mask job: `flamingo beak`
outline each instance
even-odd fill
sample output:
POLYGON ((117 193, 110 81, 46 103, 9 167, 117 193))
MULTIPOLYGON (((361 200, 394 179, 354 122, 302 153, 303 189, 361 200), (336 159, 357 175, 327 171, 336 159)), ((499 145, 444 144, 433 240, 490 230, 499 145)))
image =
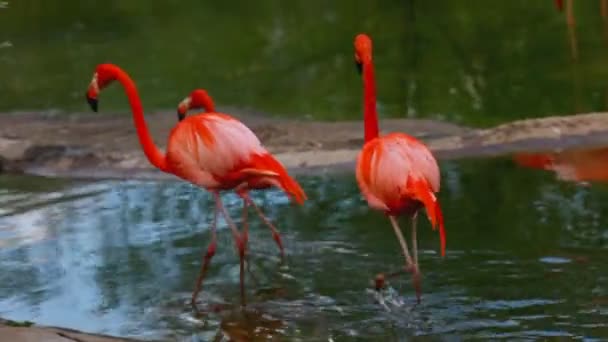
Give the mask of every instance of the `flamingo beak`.
POLYGON ((182 121, 185 117, 185 112, 184 112, 179 109, 178 108, 177 113, 178 121, 182 121))
POLYGON ((86 98, 88 103, 91 109, 95 112, 99 111, 98 110, 98 99, 90 96, 89 95, 87 91, 86 98))
POLYGON ((360 76, 362 73, 362 61, 357 52, 355 52, 354 55, 354 59, 355 65, 360 76))
POLYGON ((99 74, 95 73, 89 85, 88 89, 86 93, 86 98, 89 105, 94 112, 98 112, 98 101, 97 97, 100 89, 98 83, 98 75, 99 74))
POLYGON ((178 106, 177 113, 178 121, 182 121, 185 117, 187 112, 191 105, 192 100, 191 97, 187 97, 181 101, 178 106))

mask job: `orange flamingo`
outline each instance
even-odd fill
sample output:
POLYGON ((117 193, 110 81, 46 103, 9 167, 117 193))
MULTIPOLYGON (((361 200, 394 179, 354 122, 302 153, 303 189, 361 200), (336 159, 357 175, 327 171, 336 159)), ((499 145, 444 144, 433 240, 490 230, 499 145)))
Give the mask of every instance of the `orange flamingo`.
MULTIPOLYGON (((372 58, 372 40, 367 34, 358 34, 354 40, 355 58, 359 71, 363 73, 364 97, 364 145, 358 156, 356 166, 356 177, 360 190, 371 208, 384 212, 388 217, 401 246, 406 262, 404 270, 413 274, 413 283, 419 303, 421 297, 420 272, 418 264, 416 229, 417 213, 422 207, 426 208, 427 215, 434 229, 439 226, 441 245, 441 255, 445 256, 445 246, 446 240, 441 209, 435 194, 440 189, 440 175, 437 163, 431 152, 424 144, 413 137, 402 133, 391 133, 380 137, 376 107, 376 91, 372 58), (408 215, 412 221, 412 241, 413 257, 411 256, 397 221, 398 215, 408 215)), ((376 278, 376 287, 383 287, 384 277, 380 275, 376 278)))
MULTIPOLYGON (((245 304, 244 285, 244 259, 247 240, 247 234, 241 234, 229 216, 221 200, 220 191, 233 189, 244 200, 243 215, 245 225, 247 206, 253 206, 264 222, 271 228, 273 236, 283 256, 283 248, 279 234, 274 227, 248 195, 249 190, 264 189, 275 186, 283 190, 287 195, 300 204, 306 199, 306 195, 297 182, 289 176, 285 169, 264 147, 252 131, 239 121, 226 114, 211 112, 190 116, 181 120, 171 131, 164 156, 153 141, 144 118, 142 105, 134 82, 121 68, 112 64, 99 64, 96 69, 86 95, 88 102, 93 110, 97 112, 99 92, 115 80, 122 84, 130 104, 140 144, 149 162, 162 171, 174 175, 211 192, 215 200, 214 217, 211 226, 211 241, 204 256, 203 263, 192 295, 191 304, 196 310, 196 299, 201 289, 203 279, 216 250, 216 227, 218 212, 223 215, 232 232, 233 238, 240 257, 240 286, 242 303, 245 304)), ((203 101, 201 105, 210 105, 203 97, 193 96, 182 101, 184 108, 191 106, 193 101, 203 101)))

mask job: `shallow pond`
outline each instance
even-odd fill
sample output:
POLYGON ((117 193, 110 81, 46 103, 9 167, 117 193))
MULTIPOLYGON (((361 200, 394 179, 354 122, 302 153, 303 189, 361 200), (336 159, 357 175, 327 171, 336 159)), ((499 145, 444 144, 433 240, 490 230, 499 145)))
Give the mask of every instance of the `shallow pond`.
MULTIPOLYGON (((138 338, 172 340, 194 336, 204 341, 254 336, 279 340, 334 341, 378 338, 394 341, 408 336, 509 337, 517 338, 562 336, 596 338, 608 338, 608 186, 559 182, 552 173, 519 167, 509 159, 441 162, 443 183, 440 199, 443 206, 448 237, 447 255, 443 259, 438 255, 439 241, 424 217, 420 222, 419 234, 423 277, 423 304, 416 306, 409 276, 394 277, 381 295, 372 291, 370 281, 377 272, 397 270, 402 264, 398 244, 386 218, 369 210, 359 195, 352 174, 300 177, 310 199, 303 208, 293 206, 278 192, 257 193, 255 197, 281 229, 288 254, 287 262, 280 266, 277 250, 268 230, 255 217, 251 221, 251 262, 247 280, 248 307, 244 312, 239 309, 238 263, 229 230, 220 220, 219 246, 200 300, 212 311, 202 319, 194 316, 188 304, 203 249, 209 238, 212 201, 207 193, 180 182, 122 181, 79 182, 27 177, 0 177, 0 317, 138 338)), ((223 199, 236 220, 240 215, 240 201, 228 193, 223 199)), ((401 221, 407 237, 410 231, 407 220, 401 221)))

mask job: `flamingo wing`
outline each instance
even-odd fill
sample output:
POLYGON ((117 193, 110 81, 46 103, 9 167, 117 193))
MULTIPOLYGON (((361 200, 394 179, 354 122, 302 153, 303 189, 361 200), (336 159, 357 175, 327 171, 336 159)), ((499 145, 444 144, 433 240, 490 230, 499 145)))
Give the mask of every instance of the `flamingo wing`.
POLYGON ((438 165, 431 153, 423 144, 414 138, 402 133, 394 133, 369 141, 363 148, 357 159, 356 176, 361 191, 371 207, 392 214, 397 214, 403 212, 413 212, 419 208, 420 203, 425 207, 433 228, 439 226, 442 245, 442 254, 444 253, 445 239, 441 209, 434 193, 439 191, 440 186, 439 182, 440 176, 438 165))
POLYGON ((167 147, 167 157, 175 174, 205 188, 214 188, 221 185, 217 178, 234 170, 238 166, 244 163, 249 159, 251 154, 261 154, 267 152, 253 132, 239 121, 227 115, 218 113, 208 113, 189 116, 174 128, 170 135, 167 147))
POLYGON ((371 201, 370 205, 377 208, 384 207, 391 209, 399 205, 405 197, 412 197, 408 188, 408 182, 415 180, 421 180, 428 184, 430 192, 439 192, 439 170, 436 162, 429 150, 421 143, 409 136, 401 133, 393 133, 373 140, 365 145, 358 157, 356 170, 358 183, 365 197, 371 201))
POLYGON ((246 126, 236 119, 228 115, 219 113, 205 113, 188 117, 175 127, 170 136, 168 146, 167 153, 173 172, 180 177, 205 188, 230 189, 246 183, 254 187, 261 188, 273 185, 282 189, 301 203, 306 197, 299 185, 287 173, 285 169, 263 146, 255 134, 246 126))

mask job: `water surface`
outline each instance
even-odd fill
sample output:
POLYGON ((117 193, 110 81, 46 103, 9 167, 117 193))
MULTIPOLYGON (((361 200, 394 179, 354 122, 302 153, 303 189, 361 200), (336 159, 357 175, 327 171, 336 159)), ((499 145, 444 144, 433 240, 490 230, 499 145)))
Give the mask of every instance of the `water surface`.
MULTIPOLYGON (((380 296, 370 289, 370 280, 376 273, 396 270, 404 262, 387 218, 366 208, 351 175, 312 176, 300 178, 311 200, 304 207, 291 206, 279 192, 256 193, 255 200, 264 206, 282 232, 288 255, 286 265, 280 265, 277 250, 268 230, 256 219, 251 219, 251 272, 247 277, 249 307, 244 312, 239 309, 238 264, 228 228, 220 223, 218 250, 200 300, 213 310, 203 320, 194 316, 188 303, 204 246, 209 239, 212 200, 208 194, 180 182, 124 181, 76 182, 38 178, 0 178, 0 317, 132 337, 169 340, 196 337, 205 342, 226 336, 273 337, 278 340, 311 341, 383 339, 391 341, 408 336, 448 336, 490 338, 586 337, 590 340, 608 338, 608 187, 601 184, 586 185, 558 181, 552 173, 521 168, 509 159, 442 162, 442 189, 440 196, 445 216, 448 241, 446 258, 438 256, 439 240, 424 217, 420 222, 421 269, 423 273, 423 304, 414 307, 415 296, 408 276, 396 277, 380 296)), ((233 194, 222 197, 235 219, 240 217, 240 202, 233 194)), ((401 222, 407 237, 410 231, 407 219, 401 222)))

